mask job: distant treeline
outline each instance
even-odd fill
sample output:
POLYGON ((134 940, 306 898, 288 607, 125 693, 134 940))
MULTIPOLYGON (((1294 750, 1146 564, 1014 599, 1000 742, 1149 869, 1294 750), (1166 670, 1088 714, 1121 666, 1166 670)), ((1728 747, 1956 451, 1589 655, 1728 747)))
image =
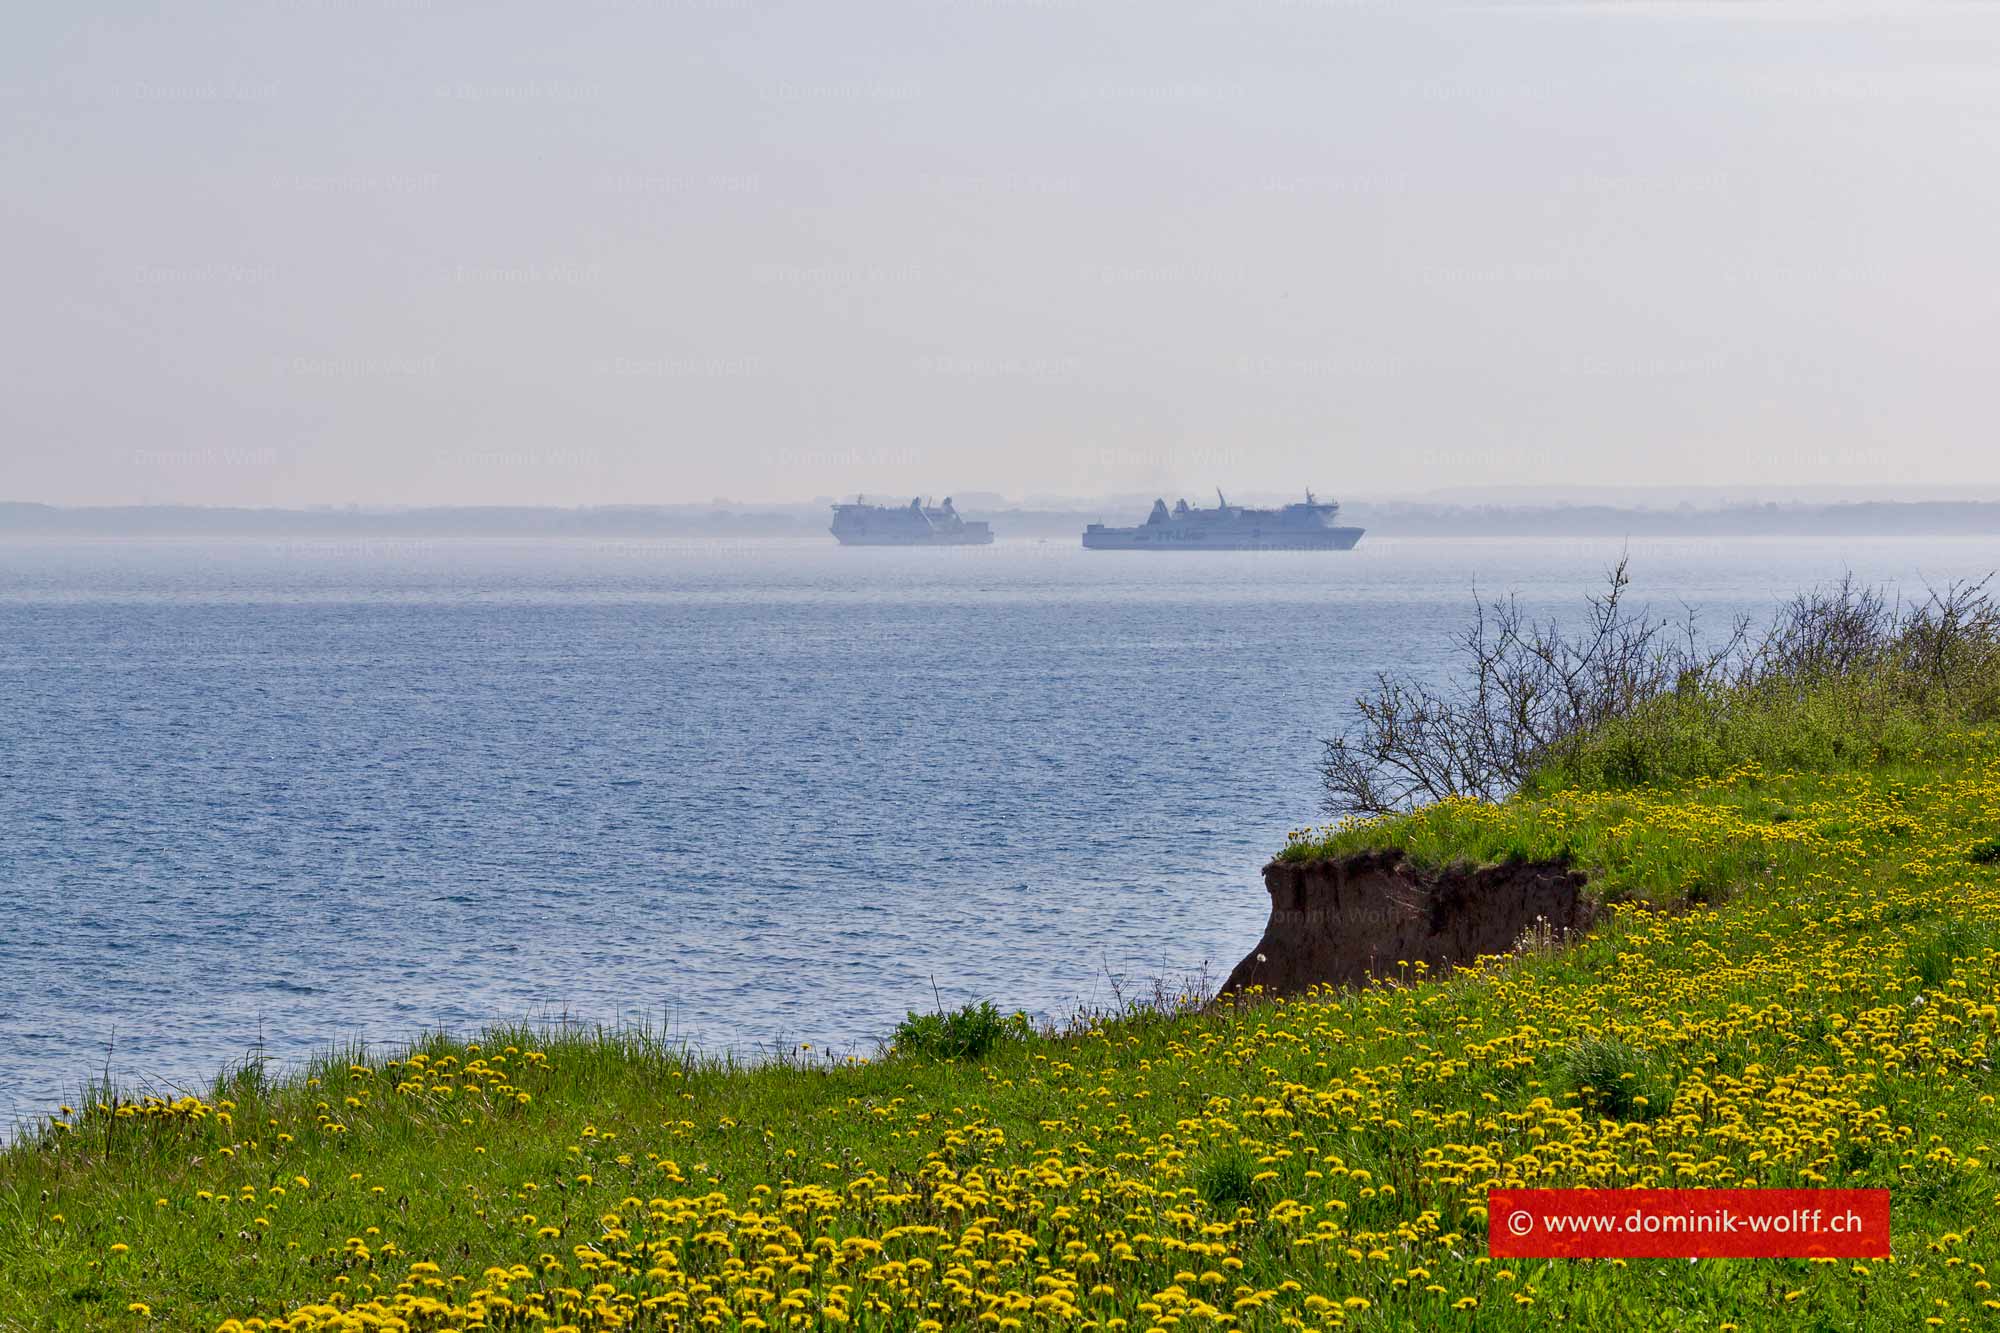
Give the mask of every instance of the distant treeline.
MULTIPOLYGON (((185 506, 66 507, 0 502, 0 537, 50 536, 439 537, 809 537, 825 535, 829 516, 821 505, 787 505, 738 510, 710 505, 608 506, 578 508, 453 506, 384 511, 357 508, 279 509, 185 506)), ((1467 506, 1357 502, 1344 507, 1342 519, 1367 528, 1372 538, 1483 536, 1647 537, 2000 535, 2000 502, 1884 502, 1781 505, 1770 503, 1710 508, 1648 509, 1597 505, 1467 506)), ((966 509, 966 518, 989 520, 1000 538, 1075 539, 1087 522, 1139 523, 1144 512, 1074 509, 966 509)))
POLYGON ((1343 509, 1343 520, 1365 525, 1374 536, 1644 536, 1648 537, 1978 535, 2000 535, 2000 502, 1887 501, 1784 505, 1769 503, 1707 508, 1648 509, 1593 505, 1448 507, 1413 504, 1354 504, 1343 509))
POLYGON ((357 508, 295 509, 176 506, 60 507, 27 503, 0 503, 0 535, 335 537, 535 537, 800 536, 826 531, 824 511, 782 510, 743 512, 695 506, 606 506, 585 508, 456 506, 383 511, 357 508))

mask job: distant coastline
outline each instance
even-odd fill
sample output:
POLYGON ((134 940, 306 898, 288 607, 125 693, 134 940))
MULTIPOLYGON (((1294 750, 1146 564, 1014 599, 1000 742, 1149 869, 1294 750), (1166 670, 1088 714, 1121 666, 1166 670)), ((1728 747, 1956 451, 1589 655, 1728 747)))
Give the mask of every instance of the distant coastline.
MULTIPOLYGON (((178 505, 66 507, 24 502, 0 502, 0 539, 51 537, 508 538, 826 537, 827 509, 819 504, 731 506, 725 504, 627 505, 567 508, 485 506, 280 509, 178 505)), ((1604 504, 1458 504, 1356 501, 1343 506, 1343 520, 1366 526, 1374 537, 1746 537, 2000 536, 2000 501, 1924 501, 1730 504, 1712 507, 1661 508, 1604 504)), ((1126 501, 1091 508, 962 508, 967 519, 990 522, 997 537, 1076 540, 1088 522, 1135 521, 1126 501)))

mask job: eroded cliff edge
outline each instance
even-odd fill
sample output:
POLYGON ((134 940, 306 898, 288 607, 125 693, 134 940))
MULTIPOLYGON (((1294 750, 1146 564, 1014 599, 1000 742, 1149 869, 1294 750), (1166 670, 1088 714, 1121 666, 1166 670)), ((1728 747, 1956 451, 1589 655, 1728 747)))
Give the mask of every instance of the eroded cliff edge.
POLYGON ((1423 870, 1392 848, 1317 861, 1272 861, 1262 872, 1273 906, 1263 937, 1230 974, 1221 991, 1224 996, 1258 985, 1270 994, 1295 994, 1320 984, 1356 985, 1375 975, 1396 973, 1398 961, 1424 961, 1434 972, 1512 950, 1525 931, 1542 927, 1559 934, 1589 929, 1597 907, 1585 893, 1586 876, 1564 863, 1528 862, 1423 870))

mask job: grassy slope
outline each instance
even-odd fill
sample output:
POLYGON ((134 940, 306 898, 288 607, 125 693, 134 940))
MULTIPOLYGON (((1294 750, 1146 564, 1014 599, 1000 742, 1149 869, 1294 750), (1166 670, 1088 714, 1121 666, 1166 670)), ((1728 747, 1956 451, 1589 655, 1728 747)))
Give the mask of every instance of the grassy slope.
POLYGON ((1972 854, 2000 831, 2000 737, 1972 736, 1895 768, 1793 777, 1750 768, 1668 789, 1550 793, 1495 808, 1456 804, 1386 825, 1295 838, 1291 857, 1392 840, 1436 860, 1569 850, 1598 869, 1610 896, 1704 903, 1673 915, 1626 904, 1597 936, 1565 951, 1536 951, 1456 977, 1201 1015, 1128 1019, 1055 1040, 1012 1043, 980 1065, 919 1063, 728 1071, 692 1066, 641 1040, 493 1035, 476 1049, 437 1043, 397 1065, 330 1063, 317 1077, 149 1114, 82 1113, 0 1158, 0 1328, 214 1328, 231 1319, 341 1328, 339 1310, 398 1314, 416 1327, 918 1326, 921 1320, 1017 1327, 1320 1326, 1823 1328, 2000 1327, 1986 1271, 2000 1256, 1992 1047, 2000 985, 2000 868, 1972 854), (1890 1186, 1897 1257, 1891 1262, 1491 1262, 1484 1256, 1484 1191, 1512 1183, 1890 1186))

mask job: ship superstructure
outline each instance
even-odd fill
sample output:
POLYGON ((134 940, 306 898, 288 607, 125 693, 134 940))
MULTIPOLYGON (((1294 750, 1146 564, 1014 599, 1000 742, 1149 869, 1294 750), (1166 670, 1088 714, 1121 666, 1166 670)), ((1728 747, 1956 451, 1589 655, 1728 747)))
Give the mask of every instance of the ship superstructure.
POLYGON ((920 499, 912 499, 907 506, 880 506, 867 504, 862 496, 853 503, 834 505, 830 532, 844 545, 913 546, 990 544, 994 537, 987 522, 966 522, 956 511, 949 496, 937 507, 928 506, 920 499))
POLYGON ((1158 498, 1145 522, 1133 528, 1090 524, 1081 538, 1085 548, 1121 550, 1346 550, 1354 548, 1365 531, 1361 528, 1337 526, 1338 502, 1318 500, 1308 489, 1304 503, 1293 503, 1274 510, 1230 505, 1218 489, 1218 506, 1210 509, 1193 508, 1183 499, 1171 510, 1158 498))

